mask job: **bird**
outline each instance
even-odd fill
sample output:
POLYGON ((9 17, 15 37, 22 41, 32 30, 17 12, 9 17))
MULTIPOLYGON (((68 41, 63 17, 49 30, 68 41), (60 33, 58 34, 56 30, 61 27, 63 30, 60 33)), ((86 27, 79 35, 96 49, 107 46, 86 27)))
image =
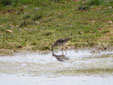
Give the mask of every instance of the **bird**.
POLYGON ((52 53, 54 49, 54 47, 58 46, 62 46, 62 50, 63 50, 63 46, 70 40, 73 38, 66 38, 64 39, 58 39, 52 46, 52 53))

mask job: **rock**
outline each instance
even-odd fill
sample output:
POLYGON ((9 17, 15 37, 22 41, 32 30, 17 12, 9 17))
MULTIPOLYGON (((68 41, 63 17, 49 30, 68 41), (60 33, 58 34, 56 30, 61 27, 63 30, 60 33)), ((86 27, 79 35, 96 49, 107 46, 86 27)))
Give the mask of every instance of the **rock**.
POLYGON ((113 7, 111 6, 107 7, 110 9, 113 7))
POLYGON ((14 31, 7 29, 6 32, 11 33, 14 31))
POLYGON ((110 19, 109 22, 108 20, 109 24, 112 24, 113 23, 110 19))
POLYGON ((80 34, 82 34, 80 35, 84 34, 81 30, 79 33, 80 34))

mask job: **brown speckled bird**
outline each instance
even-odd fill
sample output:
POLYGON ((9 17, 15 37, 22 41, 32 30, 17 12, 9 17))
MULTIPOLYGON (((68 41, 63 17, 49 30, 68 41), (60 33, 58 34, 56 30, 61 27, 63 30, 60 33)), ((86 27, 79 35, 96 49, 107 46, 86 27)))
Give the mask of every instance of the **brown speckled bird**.
POLYGON ((52 46, 52 52, 54 49, 54 47, 58 46, 62 46, 62 50, 63 48, 63 46, 72 38, 67 38, 63 39, 58 39, 52 46))

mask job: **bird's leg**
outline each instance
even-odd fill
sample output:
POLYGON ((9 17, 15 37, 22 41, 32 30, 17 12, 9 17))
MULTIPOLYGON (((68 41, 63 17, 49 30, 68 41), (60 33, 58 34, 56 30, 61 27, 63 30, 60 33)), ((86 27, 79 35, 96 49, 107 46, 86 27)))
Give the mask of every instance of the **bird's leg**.
POLYGON ((52 49, 52 54, 51 59, 52 61, 52 57, 54 56, 54 49, 52 49))
POLYGON ((65 56, 67 54, 65 49, 64 47, 65 56))
POLYGON ((64 55, 63 48, 63 44, 62 47, 62 55, 64 55))
POLYGON ((66 55, 67 54, 64 46, 63 48, 63 52, 64 50, 63 54, 66 55))

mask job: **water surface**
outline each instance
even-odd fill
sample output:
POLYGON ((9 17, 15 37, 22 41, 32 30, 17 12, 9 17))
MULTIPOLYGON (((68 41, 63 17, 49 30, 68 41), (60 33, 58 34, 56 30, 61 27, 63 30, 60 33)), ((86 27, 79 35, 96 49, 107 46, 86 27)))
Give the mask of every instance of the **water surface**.
MULTIPOLYGON (((62 62, 57 60, 55 57, 53 57, 51 52, 45 53, 35 53, 31 52, 21 53, 16 53, 15 55, 11 56, 0 56, 0 81, 2 85, 15 85, 18 81, 18 85, 26 85, 24 84, 31 85, 50 85, 54 84, 69 85, 75 85, 75 83, 78 85, 93 85, 93 83, 96 85, 109 85, 113 84, 113 51, 107 51, 93 52, 93 50, 91 49, 84 49, 82 50, 67 50, 65 56, 69 58, 69 60, 66 60, 62 62), (67 82, 62 82, 65 81, 67 82)), ((58 55, 62 53, 63 52, 58 51, 54 54, 58 55)))

